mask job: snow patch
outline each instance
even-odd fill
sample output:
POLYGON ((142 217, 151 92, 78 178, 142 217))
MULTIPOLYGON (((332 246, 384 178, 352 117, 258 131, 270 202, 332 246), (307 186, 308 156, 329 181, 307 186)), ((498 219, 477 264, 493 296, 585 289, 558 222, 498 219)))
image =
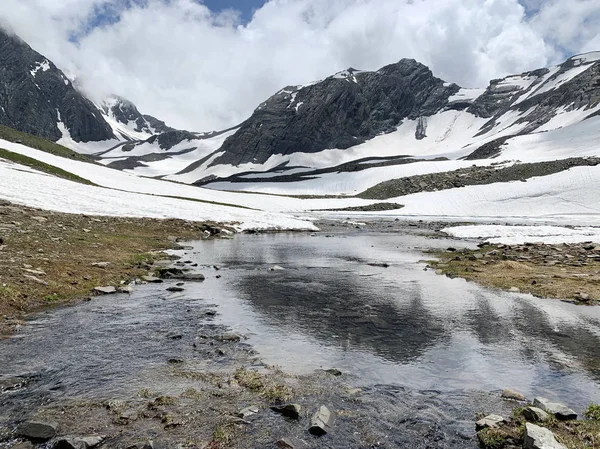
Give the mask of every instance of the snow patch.
POLYGON ((34 78, 40 70, 43 72, 50 70, 50 63, 46 58, 45 60, 37 64, 30 72, 30 73, 34 78))
POLYGON ((600 243, 600 228, 596 227, 578 227, 544 226, 514 226, 492 225, 470 225, 466 226, 449 227, 441 230, 452 236, 460 238, 479 238, 497 244, 523 244, 528 242, 552 244, 559 243, 578 243, 590 241, 600 243))

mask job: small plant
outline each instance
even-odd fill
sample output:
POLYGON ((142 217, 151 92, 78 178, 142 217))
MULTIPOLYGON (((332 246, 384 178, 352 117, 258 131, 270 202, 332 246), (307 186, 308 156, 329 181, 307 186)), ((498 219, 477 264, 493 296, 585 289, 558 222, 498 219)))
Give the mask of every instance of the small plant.
POLYGON ((591 403, 586 409, 584 412, 584 415, 587 419, 596 421, 600 421, 600 406, 599 404, 591 403))
POLYGON ((143 388, 138 391, 137 396, 144 399, 149 399, 155 396, 156 396, 155 393, 150 390, 146 388, 143 388))
POLYGON ((212 436, 214 441, 221 444, 226 444, 230 443, 233 439, 234 435, 234 431, 230 425, 218 425, 215 429, 212 436))
POLYGON ((239 383, 239 385, 251 391, 258 392, 265 388, 265 377, 256 371, 240 368, 235 372, 234 376, 235 380, 239 383))
POLYGON ((53 293, 51 294, 46 295, 42 298, 47 302, 55 302, 59 300, 60 298, 60 297, 57 293, 53 293))
POLYGON ((261 394, 270 402, 284 402, 292 399, 293 395, 292 389, 290 387, 283 385, 274 385, 266 387, 261 394))
POLYGON ((203 395, 204 394, 200 391, 199 391, 194 388, 191 387, 187 389, 181 394, 181 398, 182 397, 190 399, 198 400, 202 399, 203 395))

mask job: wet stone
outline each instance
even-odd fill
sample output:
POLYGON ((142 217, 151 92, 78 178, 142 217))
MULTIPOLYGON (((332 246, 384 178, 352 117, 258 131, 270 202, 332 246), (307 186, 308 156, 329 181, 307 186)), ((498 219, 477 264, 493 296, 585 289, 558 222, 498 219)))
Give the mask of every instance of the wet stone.
POLYGON ((22 442, 15 445, 10 448, 11 449, 34 449, 34 445, 31 442, 27 441, 26 442, 22 442))
POLYGON ((107 286, 105 287, 95 287, 93 291, 98 294, 106 295, 107 294, 113 294, 117 293, 117 289, 115 287, 111 286, 107 286))
POLYGON ((308 446, 303 442, 302 441, 295 438, 290 437, 286 437, 279 440, 275 444, 277 448, 284 449, 297 449, 308 446))
POLYGON ((507 399, 524 402, 525 400, 526 402, 526 397, 522 394, 514 390, 510 389, 506 388, 508 389, 504 389, 501 395, 502 398, 507 399))
POLYGON ((170 292, 182 292, 186 290, 182 287, 176 286, 170 286, 172 287, 168 287, 166 290, 170 292))
POLYGON ((252 406, 244 408, 237 413, 236 416, 242 419, 246 419, 258 413, 259 413, 259 411, 258 407, 252 406))
POLYGON ((42 421, 33 420, 29 421, 25 421, 18 426, 16 430, 16 434, 23 437, 36 440, 48 440, 52 438, 56 435, 58 428, 58 423, 51 421, 42 421))
POLYGON ((105 436, 96 436, 80 437, 68 436, 62 437, 56 440, 51 447, 54 449, 91 449, 96 447, 104 441, 105 436))
POLYGON ((300 419, 302 411, 302 407, 298 404, 287 404, 282 406, 272 406, 271 409, 276 412, 281 414, 284 416, 294 419, 300 419))
POLYGON ((331 411, 325 406, 321 406, 317 412, 313 415, 311 419, 311 423, 309 429, 309 433, 317 436, 321 436, 326 434, 331 431, 333 425, 334 417, 331 411))
POLYGON ((142 276, 142 280, 149 283, 162 283, 163 281, 163 280, 157 277, 153 276, 142 276))
POLYGON ((219 336, 219 340, 225 342, 238 342, 243 338, 239 335, 234 333, 226 333, 219 336))

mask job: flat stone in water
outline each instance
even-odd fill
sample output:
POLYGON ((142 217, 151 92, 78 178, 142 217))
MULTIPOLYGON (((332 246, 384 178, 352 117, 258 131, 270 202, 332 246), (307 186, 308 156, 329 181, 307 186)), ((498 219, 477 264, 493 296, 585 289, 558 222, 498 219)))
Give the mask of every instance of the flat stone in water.
POLYGON ((104 287, 96 287, 94 288, 94 292, 100 294, 113 294, 117 292, 117 290, 115 287, 111 286, 108 286, 104 287))
POLYGON ((514 390, 506 388, 503 392, 502 391, 501 397, 505 399, 507 399, 519 401, 526 401, 526 397, 522 394, 514 390))
POLYGON ((309 433, 318 436, 324 435, 330 431, 333 425, 334 418, 332 413, 326 406, 321 406, 311 419, 311 424, 309 428, 309 433))
POLYGON ((51 421, 40 421, 33 420, 29 421, 26 421, 22 423, 16 428, 16 434, 30 439, 49 440, 56 435, 58 428, 58 423, 51 421))
POLYGON ((157 277, 151 276, 142 276, 142 280, 149 283, 162 283, 163 281, 163 280, 157 277))
POLYGON ((476 422, 476 431, 482 430, 486 428, 496 428, 500 425, 506 422, 504 418, 498 415, 491 414, 483 418, 476 422))
POLYGON ((272 410, 285 416, 294 419, 300 419, 302 411, 302 407, 298 404, 288 404, 281 406, 275 406, 271 407, 272 410))

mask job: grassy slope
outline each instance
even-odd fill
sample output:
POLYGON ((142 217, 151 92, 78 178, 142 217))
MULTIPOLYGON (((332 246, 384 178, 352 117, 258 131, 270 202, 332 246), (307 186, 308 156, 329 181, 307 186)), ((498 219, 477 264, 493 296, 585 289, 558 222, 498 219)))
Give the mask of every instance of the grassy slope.
POLYGON ((96 185, 88 180, 66 171, 53 165, 47 164, 36 159, 32 158, 16 153, 0 148, 0 159, 4 159, 15 163, 29 167, 48 174, 79 183, 89 185, 96 185))
POLYGON ((0 139, 16 143, 22 144, 31 148, 39 150, 51 154, 73 160, 85 162, 93 162, 89 158, 84 155, 80 154, 61 145, 55 143, 49 140, 25 133, 16 130, 5 126, 0 125, 0 139))

